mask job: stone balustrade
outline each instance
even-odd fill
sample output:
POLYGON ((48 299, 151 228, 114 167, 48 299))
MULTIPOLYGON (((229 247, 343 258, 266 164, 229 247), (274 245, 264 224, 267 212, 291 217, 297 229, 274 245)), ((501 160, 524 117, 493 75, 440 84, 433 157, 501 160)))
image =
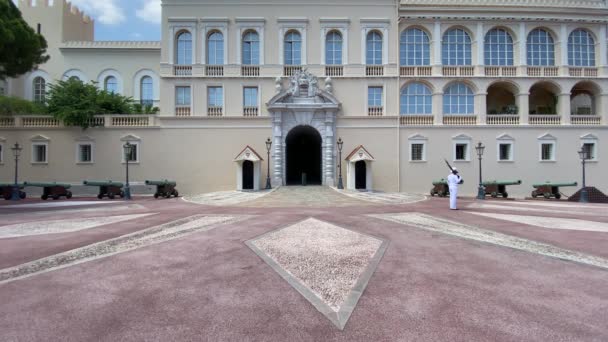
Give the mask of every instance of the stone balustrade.
POLYGON ((366 71, 365 75, 368 76, 374 76, 372 77, 383 76, 384 74, 384 66, 382 65, 366 65, 366 71))
POLYGON ((405 126, 412 126, 429 125, 433 125, 434 121, 434 116, 432 115, 412 115, 408 114, 406 115, 402 115, 400 118, 400 125, 405 126))
POLYGON ((0 117, 0 127, 14 127, 15 125, 15 118, 13 117, 0 117))
POLYGON ((432 67, 430 66, 401 66, 400 69, 400 76, 404 77, 413 76, 432 76, 432 67))
POLYGON ((174 65, 173 68, 173 76, 192 76, 192 65, 174 65))
POLYGON ((530 115, 529 118, 529 124, 532 125, 560 125, 561 123, 561 116, 557 115, 530 115))
POLYGON ((486 66, 484 69, 485 76, 494 77, 512 77, 517 76, 517 67, 511 66, 486 66))
POLYGON ((382 106, 371 106, 369 107, 368 108, 368 116, 382 116, 384 111, 384 107, 382 106))
POLYGON ((289 77, 294 75, 302 70, 302 66, 298 65, 287 65, 283 67, 284 73, 283 71, 283 75, 289 77))
POLYGON ((329 65, 325 67, 325 76, 330 77, 340 77, 344 76, 344 67, 341 65, 329 65))
POLYGON ((150 120, 149 116, 135 116, 126 115, 122 116, 114 116, 110 118, 110 125, 116 127, 145 127, 150 125, 150 120))
POLYGON ((207 111, 207 115, 211 117, 219 117, 223 116, 223 107, 221 106, 209 106, 207 111))
POLYGON ((544 66, 542 67, 531 66, 527 67, 527 75, 533 77, 557 77, 559 74, 559 68, 554 66, 544 66))
POLYGON ((243 109, 243 115, 246 117, 255 117, 259 115, 259 108, 256 106, 245 106, 243 109))
POLYGON ((224 76, 224 66, 222 65, 206 65, 205 68, 205 75, 211 77, 220 77, 224 76))
POLYGON ((574 125, 601 125, 601 116, 595 115, 571 115, 571 124, 574 125))
POLYGON ((21 121, 22 127, 32 128, 33 127, 60 127, 60 121, 50 116, 39 116, 37 117, 23 117, 21 121))
POLYGON ((446 66, 442 67, 442 74, 445 76, 474 76, 475 72, 475 68, 472 66, 446 66))
POLYGON ((443 124, 446 125, 476 125, 477 123, 477 116, 475 115, 463 115, 458 114, 454 115, 444 115, 443 118, 443 124))
POLYGON ((241 66, 241 76, 246 77, 256 77, 260 76, 260 67, 256 65, 245 65, 241 66))
POLYGON ((519 115, 510 115, 493 114, 491 115, 487 115, 486 120, 486 124, 489 125, 519 125, 520 121, 519 115))
POLYGON ((569 76, 576 77, 597 77, 598 75, 598 70, 597 68, 593 68, 573 67, 569 67, 569 76))
POLYGON ((182 117, 187 116, 191 116, 191 108, 189 105, 185 106, 178 105, 175 109, 175 115, 178 116, 182 117))

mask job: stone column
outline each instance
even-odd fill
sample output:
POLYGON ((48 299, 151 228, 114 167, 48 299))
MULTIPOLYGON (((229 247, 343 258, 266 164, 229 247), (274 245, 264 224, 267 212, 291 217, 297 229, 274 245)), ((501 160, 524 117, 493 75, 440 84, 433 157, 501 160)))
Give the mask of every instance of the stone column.
POLYGON ((487 124, 486 123, 487 107, 487 93, 476 93, 475 96, 474 104, 475 108, 474 109, 474 113, 477 113, 477 120, 478 124, 483 125, 487 124))
POLYGON ((526 126, 529 122, 529 93, 520 93, 516 95, 516 102, 518 107, 518 111, 520 119, 520 124, 525 124, 526 126))
POLYGON ((599 39, 598 43, 599 47, 598 51, 599 53, 599 68, 600 66, 599 75, 606 77, 608 75, 608 49, 607 44, 608 40, 607 33, 607 28, 606 24, 600 26, 599 39))
POLYGON ((555 64, 559 66, 560 71, 560 75, 565 76, 569 76, 568 57, 568 36, 567 32, 568 26, 565 24, 561 24, 560 29, 560 37, 559 44, 560 50, 559 59, 559 63, 555 64))
POLYGON ((563 124, 570 124, 571 122, 571 102, 570 104, 571 98, 570 99, 571 95, 570 93, 561 93, 563 94, 559 94, 557 109, 558 113, 557 114, 561 116, 561 119, 563 124))
POLYGON ((433 52, 433 59, 432 63, 433 67, 433 72, 431 73, 435 76, 439 76, 442 75, 442 63, 441 44, 442 40, 441 33, 441 24, 439 21, 435 21, 433 28, 432 44, 433 52))
POLYGON ((603 93, 598 95, 596 114, 597 115, 601 116, 602 124, 603 125, 608 125, 608 93, 603 93))
POLYGON ((519 52, 518 50, 519 62, 518 60, 519 70, 518 75, 527 75, 527 43, 526 28, 526 24, 522 22, 519 26, 518 42, 518 46, 519 52))
POLYGON ((434 124, 437 125, 442 125, 443 123, 443 92, 435 92, 432 96, 432 110, 434 118, 434 124))
POLYGON ((482 22, 478 22, 476 28, 476 37, 475 42, 476 48, 475 61, 472 61, 474 66, 476 66, 475 75, 485 75, 484 64, 485 66, 484 49, 485 38, 484 33, 484 26, 482 22))
POLYGON ((323 181, 324 185, 329 186, 336 186, 335 181, 336 173, 334 153, 335 153, 335 147, 334 149, 336 139, 335 134, 335 113, 331 111, 326 111, 325 115, 324 130, 325 128, 323 143, 323 156, 324 160, 323 171, 323 181))
POLYGON ((282 112, 272 112, 272 120, 273 148, 272 153, 273 163, 272 186, 275 187, 279 186, 284 185, 283 176, 283 150, 284 152, 283 144, 282 121, 282 112))

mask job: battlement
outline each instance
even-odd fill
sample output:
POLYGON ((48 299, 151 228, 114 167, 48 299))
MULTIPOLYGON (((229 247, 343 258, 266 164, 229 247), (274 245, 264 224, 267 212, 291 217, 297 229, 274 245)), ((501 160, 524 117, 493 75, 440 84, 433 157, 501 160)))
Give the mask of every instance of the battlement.
POLYGON ((32 9, 42 9, 57 8, 62 7, 64 17, 69 17, 80 20, 83 24, 91 24, 95 21, 83 11, 68 1, 64 0, 18 0, 18 6, 22 13, 32 9))
POLYGON ((24 18, 32 28, 40 30, 47 40, 49 44, 49 48, 58 47, 61 42, 77 40, 80 41, 90 41, 94 40, 94 21, 90 16, 67 0, 19 0, 18 6, 24 18))

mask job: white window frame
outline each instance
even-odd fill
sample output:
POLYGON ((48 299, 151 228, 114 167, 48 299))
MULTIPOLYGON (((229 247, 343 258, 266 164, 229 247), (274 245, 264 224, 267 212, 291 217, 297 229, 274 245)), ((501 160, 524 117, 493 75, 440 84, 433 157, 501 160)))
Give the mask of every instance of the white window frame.
POLYGON ((426 163, 427 161, 427 139, 420 136, 414 136, 409 139, 408 143, 409 149, 408 147, 409 157, 409 162, 414 163, 426 163), (422 158, 421 160, 413 160, 412 156, 413 156, 412 150, 412 146, 415 144, 419 144, 423 145, 422 158))
POLYGON ((76 164, 83 165, 94 164, 94 143, 91 141, 80 141, 76 143, 76 164), (89 161, 82 161, 80 157, 81 157, 81 146, 85 146, 83 145, 89 145, 91 149, 91 160, 89 161))
POLYGON ((107 69, 100 73, 97 79, 98 85, 97 83, 98 88, 102 90, 106 90, 106 82, 107 78, 111 76, 115 78, 117 83, 117 88, 115 93, 118 94, 124 94, 123 79, 119 72, 117 70, 113 69, 107 69))
POLYGON ((383 83, 368 83, 366 88, 365 89, 365 110, 364 115, 368 116, 369 108, 369 88, 375 87, 379 87, 382 88, 382 101, 383 115, 387 114, 386 113, 386 109, 387 93, 386 85, 383 83))
POLYGON ((257 84, 250 84, 244 83, 246 84, 242 84, 241 90, 242 100, 241 106, 242 106, 244 110, 245 105, 245 101, 244 92, 245 88, 257 88, 257 100, 258 114, 261 109, 261 89, 259 85, 257 84))
POLYGON ((196 18, 168 18, 169 25, 169 29, 170 35, 169 39, 170 47, 169 64, 176 64, 177 61, 175 60, 176 54, 176 43, 177 33, 181 31, 187 31, 191 34, 192 38, 192 55, 191 59, 193 64, 197 64, 196 55, 196 50, 198 45, 196 23, 199 20, 196 18))
POLYGON ((124 147, 122 146, 128 142, 132 145, 136 145, 136 155, 137 159, 134 161, 129 161, 129 164, 139 164, 140 162, 141 150, 141 146, 140 141, 128 140, 121 140, 120 148, 122 164, 126 164, 126 160, 125 156, 124 147))
POLYGON ((307 34, 308 18, 278 18, 277 21, 279 28, 278 36, 279 42, 279 65, 285 65, 284 56, 285 53, 284 49, 284 45, 285 35, 290 31, 296 31, 300 34, 301 40, 301 65, 308 65, 307 54, 307 34))
POLYGON ((582 149, 583 145, 586 144, 592 144, 594 145, 593 150, 594 151, 593 158, 586 161, 587 162, 597 162, 599 161, 598 154, 598 149, 599 145, 597 137, 593 135, 586 135, 582 137, 581 138, 580 148, 582 149))
POLYGON ((510 163, 514 162, 515 158, 515 142, 513 138, 509 135, 505 134, 503 134, 497 137, 496 150, 496 158, 497 162, 502 163, 510 163), (511 146, 510 149, 510 158, 507 160, 501 160, 500 157, 500 146, 504 144, 507 144, 511 146))
POLYGON ((242 65, 242 54, 243 36, 245 32, 250 31, 254 31, 258 34, 259 40, 259 65, 264 65, 264 38, 265 18, 240 18, 236 17, 235 22, 237 27, 236 34, 236 41, 238 42, 236 52, 236 65, 242 65))
POLYGON ((48 164, 49 160, 49 143, 47 142, 35 141, 31 143, 31 164, 38 165, 44 165, 48 164), (36 161, 35 158, 36 153, 35 153, 37 145, 38 146, 45 146, 45 160, 43 161, 36 161))
POLYGON ((556 162, 556 141, 554 140, 539 140, 539 145, 538 150, 539 148, 539 152, 538 159, 539 157, 539 162, 546 163, 556 162), (542 146, 544 145, 550 145, 552 146, 551 151, 551 159, 544 160, 542 154, 542 146))
POLYGON ((452 157, 453 161, 457 163, 462 162, 470 162, 471 160, 471 140, 466 139, 454 139, 453 142, 453 155, 452 157), (465 152, 465 159, 459 160, 456 157, 456 146, 461 144, 465 144, 466 145, 465 152))
POLYGON ((367 59, 367 38, 368 34, 372 31, 377 31, 381 33, 383 41, 382 42, 382 65, 388 65, 389 43, 389 28, 391 24, 391 20, 387 18, 388 19, 365 18, 360 19, 361 35, 361 64, 365 66, 367 59))
MULTIPOLYGON (((209 106, 210 106, 209 101, 209 89, 212 88, 221 88, 222 90, 222 107, 224 111, 224 115, 226 115, 225 111, 226 109, 226 92, 224 87, 223 84, 212 84, 214 83, 206 85, 205 90, 205 100, 207 103, 207 109, 209 106)), ((208 110, 206 109, 205 108, 205 112, 208 110)), ((192 103, 192 99, 191 97, 191 101, 192 103)))
POLYGON ((326 65, 326 41, 328 33, 332 31, 336 31, 340 33, 342 37, 342 65, 348 65, 348 33, 349 29, 350 19, 346 18, 322 18, 318 21, 320 21, 321 28, 320 32, 321 54, 321 65, 326 65))
POLYGON ((194 115, 194 109, 193 105, 194 101, 193 96, 193 89, 192 84, 188 83, 178 83, 174 85, 173 94, 173 104, 174 102, 173 108, 175 109, 177 106, 177 88, 180 87, 189 87, 190 91, 190 110, 192 114, 190 115, 194 115))

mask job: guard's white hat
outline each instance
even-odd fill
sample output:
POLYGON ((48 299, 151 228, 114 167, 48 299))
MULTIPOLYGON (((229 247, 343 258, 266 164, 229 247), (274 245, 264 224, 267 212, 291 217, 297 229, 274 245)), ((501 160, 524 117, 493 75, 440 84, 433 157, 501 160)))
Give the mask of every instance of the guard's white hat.
POLYGON ((454 171, 458 171, 458 169, 454 167, 454 168, 451 169, 454 171))

